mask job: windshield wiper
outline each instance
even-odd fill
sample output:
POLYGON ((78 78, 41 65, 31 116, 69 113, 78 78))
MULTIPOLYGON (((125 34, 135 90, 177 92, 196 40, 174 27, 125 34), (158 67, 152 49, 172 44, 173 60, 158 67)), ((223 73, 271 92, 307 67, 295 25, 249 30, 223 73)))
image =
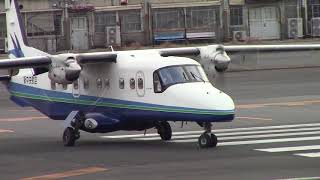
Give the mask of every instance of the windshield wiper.
POLYGON ((204 82, 205 84, 205 80, 199 76, 194 74, 195 73, 191 72, 190 73, 193 77, 194 79, 198 79, 204 82))

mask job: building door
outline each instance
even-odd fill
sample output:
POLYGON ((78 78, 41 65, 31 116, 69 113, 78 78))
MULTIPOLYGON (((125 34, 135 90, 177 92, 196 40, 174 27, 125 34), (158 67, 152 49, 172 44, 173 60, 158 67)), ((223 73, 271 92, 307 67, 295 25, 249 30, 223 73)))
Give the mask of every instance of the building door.
POLYGON ((276 7, 261 7, 257 8, 251 8, 249 11, 250 34, 250 38, 251 37, 259 39, 280 39, 280 22, 278 17, 278 13, 276 7))
POLYGON ((71 20, 71 41, 72 49, 75 50, 84 50, 88 49, 88 35, 87 18, 85 17, 73 17, 71 20))

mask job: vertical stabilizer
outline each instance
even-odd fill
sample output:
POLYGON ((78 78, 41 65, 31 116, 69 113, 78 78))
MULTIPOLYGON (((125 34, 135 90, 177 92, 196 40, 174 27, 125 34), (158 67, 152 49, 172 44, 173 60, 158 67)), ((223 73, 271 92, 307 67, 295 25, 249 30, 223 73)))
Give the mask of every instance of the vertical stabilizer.
POLYGON ((28 44, 24 25, 23 24, 20 12, 20 8, 18 4, 17 0, 5 0, 6 16, 7 33, 8 45, 8 49, 9 57, 11 58, 28 57, 44 55, 48 55, 48 54, 37 49, 28 46, 28 44))

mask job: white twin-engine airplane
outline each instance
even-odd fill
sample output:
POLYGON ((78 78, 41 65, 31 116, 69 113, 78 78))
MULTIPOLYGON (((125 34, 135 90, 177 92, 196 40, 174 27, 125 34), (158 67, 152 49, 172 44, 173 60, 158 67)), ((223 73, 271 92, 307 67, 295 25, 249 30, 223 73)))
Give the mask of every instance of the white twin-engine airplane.
MULTIPOLYGON (((195 122, 204 128, 204 132, 199 138, 199 146, 203 148, 216 146, 218 142, 217 137, 211 133, 212 122, 225 122, 232 121, 235 116, 235 106, 233 100, 226 94, 211 85, 201 65, 193 59, 182 57, 175 57, 181 55, 192 55, 201 57, 201 64, 205 67, 214 67, 219 72, 225 71, 230 63, 230 59, 226 52, 250 51, 303 50, 320 49, 320 45, 232 46, 213 45, 202 47, 126 51, 86 53, 74 54, 70 53, 51 55, 28 46, 18 7, 17 0, 5 0, 9 57, 11 59, 0 60, 0 69, 9 69, 10 75, 0 77, 0 80, 6 84, 12 100, 19 105, 32 107, 54 120, 65 120, 65 129, 63 135, 63 145, 72 147, 80 136, 80 130, 92 133, 104 133, 122 130, 144 130, 155 127, 163 140, 171 140, 172 131, 168 121, 195 122)), ((215 70, 209 68, 209 73, 215 70)))

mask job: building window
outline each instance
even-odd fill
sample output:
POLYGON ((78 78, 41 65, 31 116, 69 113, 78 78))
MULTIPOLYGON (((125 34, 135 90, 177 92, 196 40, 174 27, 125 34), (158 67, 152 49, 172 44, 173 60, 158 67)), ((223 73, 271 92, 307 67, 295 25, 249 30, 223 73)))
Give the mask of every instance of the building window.
POLYGON ((61 26, 62 18, 62 12, 58 11, 60 12, 53 12, 33 13, 26 13, 24 14, 27 21, 23 24, 25 24, 26 30, 28 36, 34 36, 53 35, 59 35, 61 34, 62 24, 61 26))
POLYGON ((188 24, 188 28, 213 28, 216 24, 216 11, 214 7, 209 8, 207 7, 193 7, 187 9, 187 13, 186 15, 188 24))
POLYGON ((132 78, 130 80, 130 87, 131 89, 135 89, 135 80, 136 79, 132 78))
POLYGON ((161 30, 161 29, 165 30, 176 29, 181 29, 185 27, 184 22, 184 10, 181 8, 177 9, 154 9, 153 16, 153 25, 154 29, 161 30))
POLYGON ((116 26, 116 12, 97 12, 99 13, 95 13, 95 32, 105 33, 105 28, 111 26, 116 26))
POLYGON ((125 85, 124 79, 122 78, 120 78, 119 81, 119 87, 120 89, 124 89, 125 85))
POLYGON ((121 25, 121 31, 124 32, 132 32, 141 31, 142 29, 141 12, 140 10, 131 10, 129 11, 123 11, 120 13, 121 25))
POLYGON ((231 7, 230 10, 230 25, 232 26, 243 25, 243 8, 240 6, 236 7, 231 7))

